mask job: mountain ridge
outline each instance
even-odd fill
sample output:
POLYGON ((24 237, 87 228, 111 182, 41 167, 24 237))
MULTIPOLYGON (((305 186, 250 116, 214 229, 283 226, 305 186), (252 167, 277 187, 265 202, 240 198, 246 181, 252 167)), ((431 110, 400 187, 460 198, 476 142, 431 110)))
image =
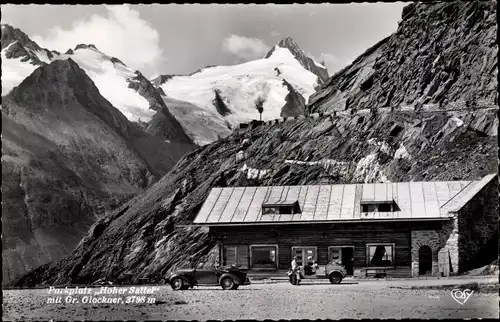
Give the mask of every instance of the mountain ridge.
POLYGON ((5 95, 16 86, 38 66, 48 63, 54 60, 70 58, 83 68, 94 81, 102 94, 130 120, 135 121, 139 124, 155 119, 152 123, 145 126, 149 133, 155 133, 165 140, 179 144, 196 147, 182 127, 172 115, 158 92, 148 79, 138 71, 133 71, 117 58, 109 56, 99 51, 94 44, 77 44, 73 49, 69 49, 64 55, 54 51, 42 62, 35 54, 41 51, 50 52, 46 49, 42 49, 22 31, 7 24, 2 24, 2 59, 2 68, 7 64, 16 72, 8 75, 18 74, 25 59, 31 59, 31 63, 35 65, 24 70, 19 79, 6 79, 10 86, 6 88, 2 85, 3 95, 5 95), (19 42, 22 50, 18 50, 16 57, 10 54, 9 46, 15 42, 19 42), (35 49, 27 51, 23 46, 35 49), (22 58, 19 62, 10 58, 22 58))

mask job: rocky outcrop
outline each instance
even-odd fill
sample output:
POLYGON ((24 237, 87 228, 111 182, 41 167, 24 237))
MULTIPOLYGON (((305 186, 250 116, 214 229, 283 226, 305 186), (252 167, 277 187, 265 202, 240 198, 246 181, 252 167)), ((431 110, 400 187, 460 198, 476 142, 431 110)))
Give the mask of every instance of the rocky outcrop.
POLYGON ((41 47, 30 39, 24 32, 7 24, 2 24, 1 29, 2 37, 1 41, 2 49, 8 48, 5 52, 6 58, 12 59, 15 58, 20 58, 23 62, 27 61, 33 65, 44 65, 55 55, 47 49, 41 47), (46 56, 46 61, 40 58, 44 56, 46 56))
POLYGON ((146 132, 154 136, 173 142, 186 145, 186 146, 177 157, 179 158, 195 146, 193 142, 184 131, 180 124, 170 112, 159 92, 148 79, 143 76, 139 71, 136 71, 136 76, 127 80, 130 84, 128 86, 138 92, 142 96, 148 100, 151 109, 157 111, 153 118, 146 126, 146 132))
POLYGON ((214 91, 214 98, 212 102, 218 113, 222 116, 226 116, 230 114, 231 114, 231 110, 229 109, 221 96, 220 91, 216 89, 214 91))
MULTIPOLYGON (((305 54, 295 42, 292 38, 286 37, 279 41, 277 45, 282 48, 287 48, 302 66, 306 69, 318 76, 318 84, 322 84, 328 80, 328 74, 327 69, 317 65, 312 59, 305 54)), ((274 47, 266 54, 265 58, 269 58, 273 53, 276 47, 274 47)))
POLYGON ((85 49, 92 48, 90 49, 98 50, 96 46, 93 44, 79 44, 74 48, 74 52, 75 51, 79 49, 85 49))
POLYGON ((124 66, 126 66, 122 61, 115 57, 111 57, 110 61, 114 64, 120 64, 124 66))
POLYGON ((172 75, 161 75, 155 78, 151 79, 151 83, 155 86, 158 87, 162 84, 166 82, 173 77, 177 76, 181 76, 179 75, 174 74, 172 75))
POLYGON ((408 107, 416 109, 466 109, 488 107, 495 107, 497 103, 497 46, 496 1, 476 1, 470 2, 454 1, 452 2, 411 4, 404 9, 402 19, 396 32, 369 49, 349 66, 335 74, 320 90, 309 98, 309 108, 311 112, 327 112, 351 109, 374 109, 381 108, 404 109, 408 107))
MULTIPOLYGON (((45 266, 19 280, 17 285, 87 283, 103 278, 117 282, 132 283, 143 277, 152 277, 159 283, 167 273, 176 268, 189 265, 191 258, 201 267, 213 265, 210 254, 215 244, 205 228, 180 228, 175 225, 191 223, 212 187, 270 185, 298 185, 307 184, 426 180, 466 180, 477 179, 496 170, 497 143, 495 137, 481 136, 469 126, 469 120, 451 130, 444 130, 455 116, 443 114, 417 117, 413 111, 378 115, 330 117, 326 115, 317 119, 306 118, 241 130, 228 137, 201 148, 183 158, 171 173, 163 178, 141 195, 128 202, 110 215, 96 223, 71 255, 54 266, 45 266)), ((474 111, 460 118, 472 120, 478 117, 474 111)))
POLYGON ((135 124, 128 121, 123 114, 102 97, 93 82, 72 59, 54 61, 37 69, 6 96, 2 100, 2 220, 3 280, 4 284, 24 273, 46 263, 56 261, 71 252, 94 222, 150 185, 170 170, 180 157, 179 147, 147 134, 135 124))
POLYGON ((301 115, 307 115, 308 111, 305 104, 306 102, 303 96, 294 89, 292 85, 285 80, 283 81, 284 86, 286 86, 289 92, 285 98, 286 104, 282 108, 280 116, 283 117, 293 117, 301 115))

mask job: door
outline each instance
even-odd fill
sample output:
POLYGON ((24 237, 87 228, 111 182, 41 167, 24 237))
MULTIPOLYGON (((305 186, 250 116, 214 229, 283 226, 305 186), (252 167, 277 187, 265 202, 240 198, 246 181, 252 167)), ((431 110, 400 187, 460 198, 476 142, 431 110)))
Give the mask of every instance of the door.
POLYGON ((354 247, 342 247, 341 250, 341 264, 345 266, 347 273, 347 275, 353 275, 354 265, 354 247))
POLYGON ((216 270, 212 269, 196 269, 194 273, 196 280, 198 284, 206 284, 217 285, 218 283, 218 277, 216 273, 216 270))
POLYGON ((330 246, 329 249, 329 255, 328 259, 329 263, 333 261, 334 262, 339 262, 345 266, 348 275, 353 275, 354 267, 354 246, 330 246))
POLYGON ((301 266, 307 265, 312 266, 313 262, 318 260, 317 259, 317 248, 315 247, 292 247, 292 257, 295 256, 297 257, 297 264, 301 266))
POLYGON ((432 251, 430 247, 426 245, 420 247, 419 252, 419 275, 430 275, 432 272, 432 251))

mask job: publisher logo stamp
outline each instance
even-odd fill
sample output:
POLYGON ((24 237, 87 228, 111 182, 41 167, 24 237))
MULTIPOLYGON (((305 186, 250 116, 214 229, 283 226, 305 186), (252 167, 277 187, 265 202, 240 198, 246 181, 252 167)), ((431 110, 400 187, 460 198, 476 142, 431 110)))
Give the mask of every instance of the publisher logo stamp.
POLYGON ((454 289, 451 291, 451 295, 453 299, 461 305, 464 305, 473 293, 474 291, 467 289, 463 290, 463 291, 459 289, 454 289))

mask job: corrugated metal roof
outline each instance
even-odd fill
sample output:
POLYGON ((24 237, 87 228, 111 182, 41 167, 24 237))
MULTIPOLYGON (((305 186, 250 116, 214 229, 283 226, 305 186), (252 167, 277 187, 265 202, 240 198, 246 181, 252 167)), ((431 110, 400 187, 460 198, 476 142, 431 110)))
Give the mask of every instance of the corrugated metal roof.
POLYGON ((420 220, 443 219, 449 218, 449 212, 461 207, 490 181, 497 175, 493 174, 486 177, 480 181, 417 182, 329 185, 287 186, 241 187, 213 188, 193 223, 203 225, 273 223, 277 222, 284 223, 335 222, 369 220, 420 220), (289 214, 262 214, 262 204, 286 204, 296 202, 300 205, 301 213, 289 214), (393 199, 401 211, 389 212, 373 212, 367 213, 361 212, 361 203, 392 201, 393 199))

